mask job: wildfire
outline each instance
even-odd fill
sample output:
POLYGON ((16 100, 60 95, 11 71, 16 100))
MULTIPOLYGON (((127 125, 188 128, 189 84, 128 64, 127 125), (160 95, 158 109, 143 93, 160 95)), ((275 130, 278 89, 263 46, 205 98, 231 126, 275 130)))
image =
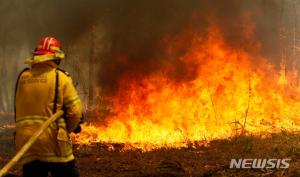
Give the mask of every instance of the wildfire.
MULTIPOLYGON (((179 60, 191 70, 185 73, 194 76, 184 81, 178 81, 165 76, 173 70, 167 64, 165 69, 142 78, 129 75, 125 75, 120 82, 121 87, 116 95, 111 99, 114 115, 107 117, 104 124, 98 125, 94 124, 84 125, 82 134, 74 136, 76 142, 86 144, 93 142, 103 142, 132 144, 145 148, 153 148, 166 146, 179 147, 185 146, 189 142, 229 137, 240 134, 255 134, 265 132, 277 132, 283 130, 299 130, 300 104, 300 88, 297 82, 297 74, 296 70, 285 72, 285 64, 281 65, 280 71, 265 58, 261 56, 256 52, 251 53, 241 48, 234 48, 227 45, 216 25, 211 25, 208 30, 208 35, 204 37, 196 32, 193 33, 187 52, 179 60)), ((167 47, 166 57, 171 57, 174 52, 184 46, 180 45, 182 39, 180 35, 167 47)), ((259 51, 259 43, 252 40, 253 38, 252 26, 245 28, 245 35, 255 50, 259 51)))

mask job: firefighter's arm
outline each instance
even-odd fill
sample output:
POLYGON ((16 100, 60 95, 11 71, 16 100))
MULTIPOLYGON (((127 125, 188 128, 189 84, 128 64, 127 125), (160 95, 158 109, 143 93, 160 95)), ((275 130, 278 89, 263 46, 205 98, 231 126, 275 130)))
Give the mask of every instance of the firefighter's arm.
POLYGON ((65 112, 65 116, 67 125, 67 128, 68 132, 72 132, 76 129, 80 122, 82 117, 83 112, 82 109, 82 105, 79 97, 70 77, 64 77, 65 79, 65 81, 63 93, 63 107, 65 112))

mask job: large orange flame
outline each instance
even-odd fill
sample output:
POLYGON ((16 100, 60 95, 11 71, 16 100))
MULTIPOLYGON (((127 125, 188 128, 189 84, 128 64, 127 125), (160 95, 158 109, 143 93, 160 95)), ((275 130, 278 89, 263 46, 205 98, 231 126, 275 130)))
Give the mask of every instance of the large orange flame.
MULTIPOLYGON (((227 45, 216 25, 211 25, 208 30, 208 36, 204 37, 194 32, 188 50, 179 60, 190 67, 195 76, 191 79, 183 82, 175 81, 164 75, 173 69, 167 66, 165 70, 139 79, 131 76, 124 76, 120 82, 122 88, 112 99, 112 109, 115 114, 106 120, 105 125, 84 125, 82 134, 75 136, 75 141, 82 143, 88 143, 97 141, 108 142, 117 142, 133 144, 138 144, 142 147, 156 147, 169 146, 176 147, 185 146, 187 142, 225 138, 240 134, 255 134, 263 132, 277 132, 283 130, 299 130, 300 106, 300 88, 297 83, 297 70, 286 72, 284 62, 279 71, 266 59, 256 52, 250 53, 240 47, 234 48, 227 45)), ((253 25, 245 29, 245 36, 256 51, 259 51, 259 43, 253 41, 253 25)), ((178 39, 168 47, 166 54, 171 54, 177 50, 180 42, 180 35, 178 39)))

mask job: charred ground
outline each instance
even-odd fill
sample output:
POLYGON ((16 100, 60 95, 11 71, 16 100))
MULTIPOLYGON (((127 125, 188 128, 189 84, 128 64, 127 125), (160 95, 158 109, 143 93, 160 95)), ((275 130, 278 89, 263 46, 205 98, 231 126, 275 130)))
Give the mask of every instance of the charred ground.
MULTIPOLYGON (((195 177, 221 176, 246 177, 264 176, 271 177, 288 177, 300 175, 299 161, 300 153, 300 134, 297 132, 289 132, 283 131, 280 133, 267 135, 253 136, 238 136, 227 139, 214 140, 209 142, 190 142, 186 148, 161 148, 146 152, 139 149, 132 148, 128 150, 128 144, 122 144, 96 143, 89 145, 74 145, 74 151, 77 158, 77 164, 80 169, 82 177, 176 177, 190 176, 195 177), (286 169, 229 169, 229 165, 232 158, 291 158, 290 168, 286 169)), ((0 146, 1 150, 0 159, 0 165, 2 166, 13 156, 14 152, 13 134, 14 128, 0 128, 0 146)), ((21 166, 17 165, 10 173, 20 177, 21 166)))

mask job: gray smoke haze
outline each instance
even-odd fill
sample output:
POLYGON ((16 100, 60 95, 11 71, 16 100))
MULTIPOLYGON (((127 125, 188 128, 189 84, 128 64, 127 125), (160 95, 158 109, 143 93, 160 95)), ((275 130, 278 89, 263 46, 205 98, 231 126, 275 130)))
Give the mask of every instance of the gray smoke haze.
MULTIPOLYGON (((95 71, 92 77, 96 85, 100 85, 106 93, 113 94, 113 90, 118 87, 117 82, 123 74, 130 73, 134 76, 140 77, 159 70, 166 63, 170 63, 161 57, 165 48, 161 43, 162 38, 167 34, 172 37, 181 32, 188 26, 193 26, 205 35, 208 23, 207 19, 208 15, 214 15, 216 23, 222 26, 222 32, 230 45, 242 47, 251 52, 251 47, 246 43, 241 33, 242 26, 247 22, 241 20, 241 16, 247 11, 251 12, 253 21, 256 25, 256 37, 262 44, 262 54, 268 57, 274 63, 278 64, 280 56, 280 47, 285 46, 286 52, 292 57, 296 56, 295 52, 291 55, 290 43, 294 24, 300 24, 297 12, 300 2, 291 0, 284 1, 278 0, 160 0, 131 0, 127 1, 121 0, 53 0, 49 1, 27 0, 0 0, 0 39, 1 87, 1 102, 0 110, 11 111, 14 83, 18 73, 26 65, 22 64, 25 58, 30 56, 40 38, 49 35, 54 36, 60 40, 68 56, 64 65, 74 78, 84 90, 88 90, 89 72, 88 60, 93 56, 94 60, 95 71), (280 43, 280 35, 282 31, 287 35, 280 43)), ((171 60, 175 72, 169 76, 181 80, 192 79, 192 75, 185 75, 186 67, 177 57, 171 60)), ((179 56, 185 52, 184 49, 174 56, 179 56)), ((188 47, 189 41, 185 42, 188 47)))
MULTIPOLYGON (((159 70, 167 63, 173 66, 174 72, 169 75, 175 79, 184 80, 193 79, 193 73, 187 73, 187 66, 180 59, 180 55, 185 53, 184 48, 176 54, 169 62, 167 58, 162 57, 165 46, 161 45, 161 40, 165 35, 174 36, 189 27, 195 28, 205 36, 208 23, 208 17, 212 15, 218 25, 222 27, 222 32, 228 43, 233 46, 242 47, 251 52, 252 48, 252 44, 248 44, 242 33, 243 28, 250 21, 242 21, 241 16, 250 11, 253 22, 257 24, 256 34, 257 39, 261 41, 263 54, 277 63, 279 59, 279 27, 281 10, 280 6, 281 1, 245 0, 242 1, 238 0, 213 0, 207 1, 191 0, 187 1, 177 0, 166 0, 162 2, 155 0, 153 1, 115 1, 109 5, 111 12, 103 14, 108 23, 111 49, 107 56, 102 60, 99 72, 99 80, 101 85, 108 88, 107 90, 112 90, 118 86, 115 85, 120 77, 126 73, 130 73, 134 77, 140 77, 159 70)), ((187 49, 190 44, 188 39, 183 46, 187 49)))

